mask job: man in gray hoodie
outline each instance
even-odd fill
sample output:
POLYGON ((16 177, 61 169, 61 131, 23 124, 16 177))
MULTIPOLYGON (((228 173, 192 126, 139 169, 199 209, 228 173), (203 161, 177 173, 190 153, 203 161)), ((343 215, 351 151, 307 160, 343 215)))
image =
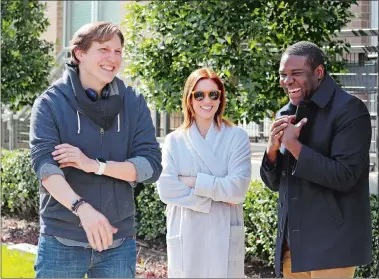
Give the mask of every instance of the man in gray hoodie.
POLYGON ((49 88, 35 101, 32 111, 30 134, 30 146, 33 167, 40 181, 40 234, 37 259, 35 264, 36 278, 49 278, 110 277, 135 277, 136 251, 134 220, 135 211, 133 194, 136 183, 153 183, 159 178, 161 171, 161 151, 155 137, 155 131, 147 105, 143 97, 116 76, 122 62, 122 50, 124 39, 118 27, 108 22, 98 22, 85 25, 76 32, 71 42, 71 62, 67 65, 62 77, 49 88))

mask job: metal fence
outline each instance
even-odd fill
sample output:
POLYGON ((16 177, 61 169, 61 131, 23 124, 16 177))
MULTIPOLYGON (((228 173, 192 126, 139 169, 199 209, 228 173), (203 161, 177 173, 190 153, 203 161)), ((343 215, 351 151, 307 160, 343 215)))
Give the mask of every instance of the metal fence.
POLYGON ((378 64, 377 60, 370 59, 370 60, 356 62, 347 64, 348 73, 344 75, 340 75, 334 74, 339 79, 342 86, 347 92, 361 99, 366 105, 369 111, 371 116, 372 132, 372 136, 370 152, 375 154, 377 149, 376 143, 377 131, 377 98, 378 90, 377 86, 378 72, 378 64))
POLYGON ((21 110, 16 113, 14 113, 7 108, 6 106, 2 105, 1 108, 1 147, 11 150, 21 148, 29 148, 29 140, 30 118, 31 109, 28 105, 21 110))

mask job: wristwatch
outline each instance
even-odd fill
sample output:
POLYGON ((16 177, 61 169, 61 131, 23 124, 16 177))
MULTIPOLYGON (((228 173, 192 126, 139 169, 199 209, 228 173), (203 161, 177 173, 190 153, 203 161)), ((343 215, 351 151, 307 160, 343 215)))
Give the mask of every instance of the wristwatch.
POLYGON ((104 172, 106 165, 106 161, 104 159, 100 158, 96 158, 97 163, 99 164, 99 168, 97 172, 95 172, 95 174, 100 175, 102 175, 104 172))

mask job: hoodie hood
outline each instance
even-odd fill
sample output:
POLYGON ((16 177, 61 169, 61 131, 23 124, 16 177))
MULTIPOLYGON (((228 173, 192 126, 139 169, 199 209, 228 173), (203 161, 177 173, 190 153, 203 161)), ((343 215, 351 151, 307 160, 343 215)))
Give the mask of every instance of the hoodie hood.
POLYGON ((52 85, 61 92, 68 101, 71 106, 76 110, 78 122, 78 133, 81 133, 80 114, 86 115, 88 117, 93 121, 101 128, 108 130, 113 127, 114 123, 117 117, 118 133, 120 129, 120 118, 119 114, 122 108, 123 98, 120 94, 118 89, 117 78, 114 78, 112 82, 108 84, 109 96, 106 100, 100 98, 94 102, 88 97, 80 81, 78 73, 78 66, 73 64, 66 64, 65 70, 61 79, 60 79, 52 85))

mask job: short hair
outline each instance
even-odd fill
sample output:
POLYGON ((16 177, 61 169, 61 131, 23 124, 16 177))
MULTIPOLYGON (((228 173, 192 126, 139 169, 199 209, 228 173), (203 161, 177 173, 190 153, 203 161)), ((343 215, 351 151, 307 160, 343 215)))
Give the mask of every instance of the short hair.
POLYGON ((314 70, 320 65, 323 65, 324 69, 325 67, 325 55, 323 51, 315 44, 311 42, 307 41, 300 41, 288 47, 284 53, 283 53, 282 57, 285 55, 290 55, 303 56, 307 57, 307 62, 313 71, 314 70))
POLYGON ((70 44, 71 63, 78 64, 79 62, 75 55, 75 49, 79 49, 85 51, 86 51, 91 47, 93 42, 97 42, 102 43, 108 41, 112 39, 114 35, 117 35, 120 39, 122 47, 124 43, 124 38, 119 28, 114 24, 110 22, 92 22, 94 23, 89 23, 83 26, 78 30, 74 34, 70 44))
POLYGON ((192 72, 187 79, 185 85, 182 100, 182 108, 184 116, 184 121, 180 128, 185 129, 190 128, 194 120, 195 112, 192 105, 192 92, 195 87, 200 80, 207 79, 211 80, 217 84, 218 88, 221 92, 220 99, 220 103, 217 111, 214 117, 215 123, 218 129, 222 129, 221 128, 222 121, 227 127, 233 125, 229 121, 223 118, 223 114, 225 110, 226 105, 226 101, 225 88, 222 81, 215 71, 208 68, 201 68, 192 72))

